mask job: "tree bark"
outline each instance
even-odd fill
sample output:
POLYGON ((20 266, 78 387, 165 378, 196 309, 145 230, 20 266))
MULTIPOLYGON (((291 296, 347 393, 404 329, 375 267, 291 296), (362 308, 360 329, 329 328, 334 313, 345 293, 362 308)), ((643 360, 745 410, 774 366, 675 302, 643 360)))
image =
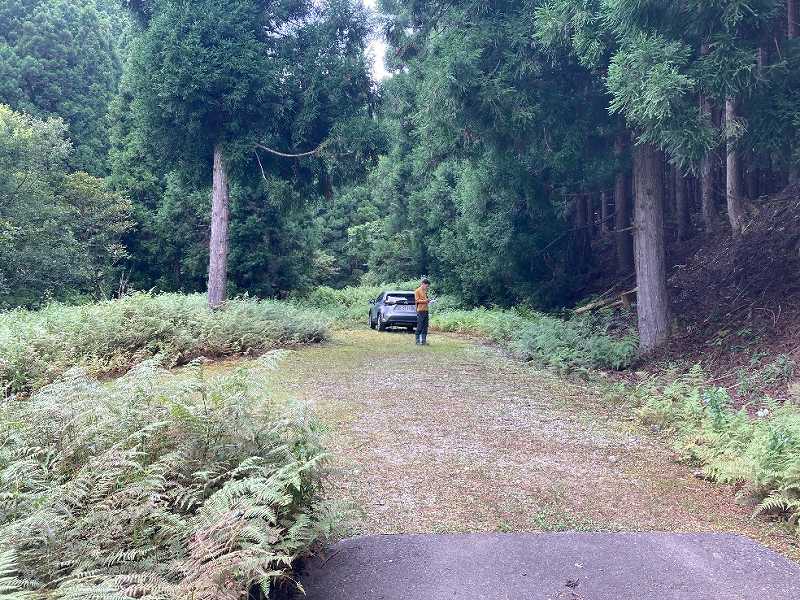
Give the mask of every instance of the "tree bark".
MULTIPOLYGON (((631 224, 631 205, 628 190, 628 178, 625 169, 620 165, 615 182, 615 214, 614 218, 615 240, 618 274, 623 275, 630 273, 634 269, 633 250, 633 236, 630 230, 631 224)), ((615 146, 615 153, 620 164, 625 149, 625 140, 620 136, 617 140, 615 146)))
POLYGON ((683 241, 689 238, 690 228, 690 220, 688 200, 687 180, 683 175, 679 168, 674 168, 674 175, 675 203, 675 209, 677 225, 677 237, 679 241, 683 241))
POLYGON ((591 245, 590 222, 587 218, 588 214, 586 206, 588 198, 588 194, 578 194, 574 200, 574 228, 573 237, 574 267, 576 271, 582 273, 587 270, 591 259, 591 245))
POLYGON ((584 198, 586 213, 587 230, 589 238, 592 239, 594 236, 594 215, 594 195, 591 193, 587 193, 584 198))
MULTIPOLYGON (((701 164, 701 202, 703 222, 707 233, 715 230, 717 222, 717 217, 715 208, 714 185, 714 155, 713 151, 709 151, 703 158, 701 164)), ((701 98, 701 106, 704 116, 711 121, 711 109, 710 102, 705 98, 701 98)))
POLYGON ((609 201, 607 192, 603 191, 600 196, 601 208, 601 232, 604 234, 608 233, 609 229, 609 201))
POLYGON ((211 231, 209 247, 208 296, 209 306, 213 309, 220 307, 226 299, 227 277, 227 265, 229 241, 229 189, 227 168, 220 143, 214 146, 213 165, 213 181, 211 231))
POLYGON ((736 118, 736 104, 734 98, 728 97, 726 101, 726 108, 725 112, 727 137, 726 141, 727 151, 726 198, 728 217, 733 233, 736 237, 741 234, 744 226, 744 213, 739 156, 736 147, 736 140, 732 133, 736 118))
POLYGON ((664 345, 670 337, 670 309, 666 278, 666 260, 665 256, 663 203, 664 197, 664 167, 662 154, 652 144, 643 144, 636 147, 634 153, 634 170, 636 185, 634 242, 636 275, 638 290, 637 311, 640 341, 640 353, 646 354, 664 345))
POLYGON ((665 220, 670 223, 675 211, 675 174, 677 170, 674 166, 665 161, 664 172, 664 179, 665 183, 664 190, 665 195, 664 202, 664 208, 665 220))

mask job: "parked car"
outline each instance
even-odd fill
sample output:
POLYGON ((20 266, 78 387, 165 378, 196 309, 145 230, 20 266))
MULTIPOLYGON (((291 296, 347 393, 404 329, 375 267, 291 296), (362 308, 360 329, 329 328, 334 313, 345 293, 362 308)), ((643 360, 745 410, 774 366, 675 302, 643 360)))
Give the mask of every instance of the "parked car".
POLYGON ((414 291, 384 291, 375 299, 370 301, 370 307, 368 319, 370 328, 383 331, 390 327, 403 327, 410 331, 414 330, 417 322, 417 315, 414 291))

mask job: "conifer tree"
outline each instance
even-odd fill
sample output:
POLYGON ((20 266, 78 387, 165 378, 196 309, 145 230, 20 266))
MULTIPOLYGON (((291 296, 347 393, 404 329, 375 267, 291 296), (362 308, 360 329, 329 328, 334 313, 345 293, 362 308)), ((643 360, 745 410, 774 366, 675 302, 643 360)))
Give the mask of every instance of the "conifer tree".
POLYGON ((68 124, 68 134, 76 149, 69 161, 72 167, 98 174, 107 172, 106 156, 108 149, 108 107, 117 89, 122 67, 112 26, 107 14, 97 8, 93 0, 26 0, 0 4, 0 103, 41 118, 59 116, 68 124))
POLYGON ((134 49, 132 61, 133 92, 154 142, 153 146, 176 163, 212 173, 210 252, 208 275, 209 305, 218 308, 226 298, 229 246, 230 190, 233 175, 247 168, 268 177, 260 158, 254 161, 256 147, 284 157, 313 155, 317 152, 275 151, 264 145, 264 140, 275 141, 283 147, 319 147, 338 123, 337 116, 351 116, 367 103, 368 80, 362 56, 366 31, 363 15, 350 0, 333 0, 318 4, 301 0, 203 0, 191 3, 181 0, 131 3, 145 26, 145 32, 134 49), (327 81, 318 76, 327 69, 327 81), (323 80, 330 88, 317 86, 323 80))

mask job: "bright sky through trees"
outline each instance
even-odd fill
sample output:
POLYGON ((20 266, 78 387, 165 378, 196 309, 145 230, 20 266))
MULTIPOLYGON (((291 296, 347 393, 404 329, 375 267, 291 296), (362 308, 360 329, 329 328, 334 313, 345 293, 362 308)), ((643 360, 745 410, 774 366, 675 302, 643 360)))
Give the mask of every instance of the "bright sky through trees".
MULTIPOLYGON (((380 81, 389 76, 385 68, 385 63, 384 58, 386 49, 386 45, 383 39, 375 38, 370 41, 367 50, 367 54, 372 62, 373 67, 372 69, 373 75, 376 81, 380 81)), ((362 0, 363 4, 372 10, 376 10, 376 0, 362 0)))

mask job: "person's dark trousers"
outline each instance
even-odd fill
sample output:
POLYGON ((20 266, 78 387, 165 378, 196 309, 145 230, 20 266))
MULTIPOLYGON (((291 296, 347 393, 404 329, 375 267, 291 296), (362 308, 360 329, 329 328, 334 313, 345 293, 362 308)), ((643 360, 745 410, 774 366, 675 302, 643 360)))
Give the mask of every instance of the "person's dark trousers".
POLYGON ((429 312, 418 312, 417 316, 416 339, 417 344, 425 344, 428 331, 429 317, 429 312))

